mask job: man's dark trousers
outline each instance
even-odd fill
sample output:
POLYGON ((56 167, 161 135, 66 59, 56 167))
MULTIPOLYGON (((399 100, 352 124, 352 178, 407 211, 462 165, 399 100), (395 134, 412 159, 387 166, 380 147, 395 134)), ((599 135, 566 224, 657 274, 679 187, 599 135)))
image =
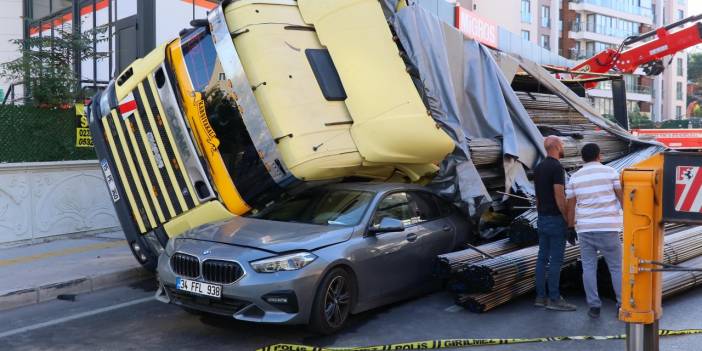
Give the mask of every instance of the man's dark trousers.
POLYGON ((564 252, 567 233, 567 225, 563 216, 559 215, 553 216, 539 215, 537 224, 539 240, 539 249, 535 272, 536 276, 536 287, 537 297, 543 298, 547 297, 553 300, 558 300, 560 296, 559 287, 561 266, 563 262, 564 252), (548 264, 548 274, 546 274, 546 268, 548 264), (548 285, 548 295, 546 291, 546 285, 548 285), (546 282, 546 276, 548 276, 548 282, 546 282))

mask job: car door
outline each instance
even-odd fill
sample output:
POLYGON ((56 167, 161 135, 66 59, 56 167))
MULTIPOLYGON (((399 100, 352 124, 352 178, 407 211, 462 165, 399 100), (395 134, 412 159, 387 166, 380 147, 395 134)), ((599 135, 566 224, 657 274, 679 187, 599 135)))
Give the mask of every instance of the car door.
POLYGON ((415 259, 417 264, 417 273, 415 276, 415 285, 420 286, 430 280, 433 273, 435 259, 437 255, 449 252, 453 249, 455 233, 456 229, 450 221, 441 213, 433 194, 422 191, 415 191, 408 194, 413 213, 412 219, 414 232, 417 236, 415 244, 417 250, 415 259))
POLYGON ((403 222, 405 229, 399 232, 392 232, 369 234, 364 239, 364 253, 359 262, 360 267, 359 278, 364 281, 364 293, 370 300, 385 300, 411 287, 416 281, 419 253, 416 247, 416 226, 412 226, 413 209, 410 203, 409 197, 406 192, 397 192, 386 195, 379 201, 369 223, 369 227, 378 226, 382 218, 387 217, 397 219, 403 222))

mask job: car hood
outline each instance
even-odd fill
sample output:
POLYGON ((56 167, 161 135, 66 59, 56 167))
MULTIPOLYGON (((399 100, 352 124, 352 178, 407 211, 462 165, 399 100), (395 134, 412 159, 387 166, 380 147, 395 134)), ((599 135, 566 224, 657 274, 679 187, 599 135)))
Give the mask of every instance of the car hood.
POLYGON ((272 221, 245 217, 237 217, 227 221, 204 225, 186 232, 182 237, 188 239, 202 240, 255 248, 276 253, 289 251, 304 250, 312 250, 349 240, 353 232, 353 227, 343 227, 272 221))

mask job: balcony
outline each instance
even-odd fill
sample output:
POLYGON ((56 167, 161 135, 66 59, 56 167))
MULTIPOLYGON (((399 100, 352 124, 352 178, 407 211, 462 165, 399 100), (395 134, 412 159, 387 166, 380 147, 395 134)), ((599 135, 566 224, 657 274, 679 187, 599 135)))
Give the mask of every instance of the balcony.
POLYGON ((652 25, 653 13, 652 8, 648 8, 627 4, 620 0, 569 0, 569 9, 577 12, 596 13, 619 18, 648 25, 652 25))
POLYGON ((624 30, 616 28, 599 25, 595 25, 591 23, 584 24, 586 23, 573 22, 571 26, 571 31, 576 33, 581 32, 587 32, 613 37, 624 39, 632 35, 638 34, 637 32, 629 31, 624 30))
MULTIPOLYGON (((631 101, 648 102, 652 102, 652 91, 650 87, 638 84, 627 84, 626 87, 627 96, 627 100, 631 101)), ((588 95, 592 97, 596 97, 611 98, 612 94, 611 82, 600 82, 597 87, 588 91, 588 95)))

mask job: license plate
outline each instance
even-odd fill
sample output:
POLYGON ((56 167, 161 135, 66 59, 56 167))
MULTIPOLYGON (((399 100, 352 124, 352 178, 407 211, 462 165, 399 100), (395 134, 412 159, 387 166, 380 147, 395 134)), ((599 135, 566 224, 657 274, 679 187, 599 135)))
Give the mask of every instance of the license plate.
POLYGON ((120 197, 116 187, 114 179, 111 171, 106 159, 101 161, 101 167, 105 177, 112 200, 115 202, 119 201, 120 197))
POLYGON ((176 289, 179 290, 205 296, 217 298, 221 298, 221 293, 222 287, 219 285, 211 284, 185 279, 178 277, 176 280, 176 289))

